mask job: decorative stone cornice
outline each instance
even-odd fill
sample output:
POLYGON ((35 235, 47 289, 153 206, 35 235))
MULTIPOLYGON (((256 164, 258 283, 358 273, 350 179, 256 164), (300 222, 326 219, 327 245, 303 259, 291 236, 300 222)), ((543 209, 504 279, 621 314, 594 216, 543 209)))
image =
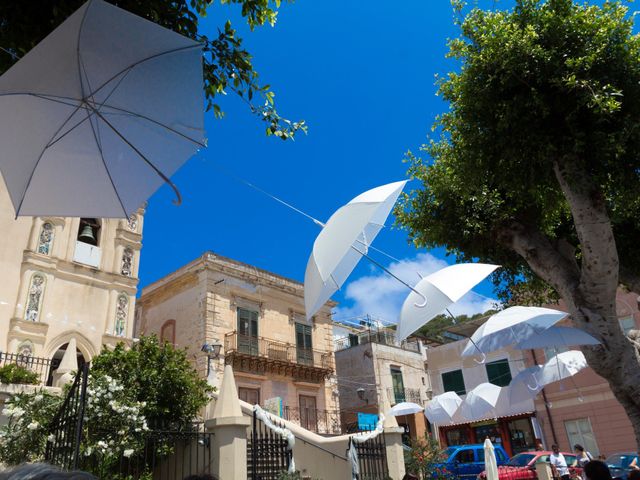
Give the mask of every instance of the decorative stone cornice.
POLYGON ((34 341, 44 342, 49 328, 49 324, 44 322, 38 322, 28 321, 15 317, 10 320, 9 335, 12 338, 28 338, 34 341))

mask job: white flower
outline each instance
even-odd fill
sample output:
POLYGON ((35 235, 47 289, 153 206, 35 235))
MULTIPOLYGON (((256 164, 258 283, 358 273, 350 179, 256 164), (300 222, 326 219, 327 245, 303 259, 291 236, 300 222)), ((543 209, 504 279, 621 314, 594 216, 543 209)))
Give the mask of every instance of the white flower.
POLYGON ((125 449, 123 453, 124 457, 129 458, 134 452, 134 450, 132 449, 125 449))
POLYGON ((39 422, 35 421, 33 421, 26 427, 30 430, 36 430, 40 426, 39 422))
POLYGON ((55 436, 54 434, 50 434, 47 438, 48 443, 49 442, 53 442, 55 440, 55 436))
POLYGON ((13 416, 17 417, 18 418, 22 416, 25 412, 25 410, 19 407, 17 407, 13 409, 13 416))
POLYGON ((34 401, 38 402, 43 400, 44 396, 42 394, 38 394, 34 397, 34 401))

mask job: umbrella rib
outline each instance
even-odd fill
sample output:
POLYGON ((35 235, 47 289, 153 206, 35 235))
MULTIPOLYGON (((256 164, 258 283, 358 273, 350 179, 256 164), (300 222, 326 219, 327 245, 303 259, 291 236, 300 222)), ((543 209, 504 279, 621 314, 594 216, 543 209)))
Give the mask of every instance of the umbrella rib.
POLYGON ((120 75, 128 70, 130 70, 141 64, 159 57, 170 54, 188 50, 198 48, 202 48, 203 44, 199 43, 198 44, 174 49, 152 55, 139 60, 118 72, 102 84, 89 95, 93 95, 98 92, 103 88, 109 83, 120 75))
POLYGON ((82 104, 76 106, 74 110, 65 120, 55 132, 49 141, 44 147, 38 157, 35 165, 31 172, 28 180, 24 190, 23 191, 18 207, 16 209, 16 218, 17 218, 23 205, 26 194, 29 188, 36 170, 44 154, 49 147, 49 143, 53 140, 69 121, 82 107, 82 104))
POLYGON ((125 217, 128 217, 129 215, 124 205, 117 189, 115 183, 105 160, 101 144, 98 138, 97 132, 92 123, 90 119, 90 115, 88 112, 86 120, 89 120, 94 139, 106 172, 112 186, 113 190, 124 213, 125 217))
MULTIPOLYGON (((102 103, 101 106, 115 110, 123 113, 129 115, 143 119, 162 127, 171 132, 184 138, 189 141, 198 145, 202 147, 207 147, 204 143, 194 139, 163 123, 141 114, 132 111, 106 104, 107 103, 102 103)), ((106 114, 110 114, 110 112, 102 112, 106 114)))
POLYGON ((62 99, 80 103, 83 100, 79 99, 75 99, 71 97, 63 97, 52 95, 46 94, 42 94, 30 92, 13 92, 11 93, 0 93, 0 97, 9 96, 31 96, 45 100, 51 101, 53 102, 75 107, 80 106, 76 103, 71 103, 65 102, 58 99, 62 99))
POLYGON ((109 128, 141 158, 170 186, 175 192, 177 199, 173 202, 179 206, 182 202, 182 197, 176 185, 157 167, 127 139, 98 111, 93 107, 91 107, 95 113, 109 128))

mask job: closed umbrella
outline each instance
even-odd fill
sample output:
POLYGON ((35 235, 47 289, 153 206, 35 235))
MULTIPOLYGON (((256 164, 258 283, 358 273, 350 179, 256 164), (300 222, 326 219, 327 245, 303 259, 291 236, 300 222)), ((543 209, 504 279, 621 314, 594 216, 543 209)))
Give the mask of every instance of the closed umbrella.
POLYGON ((323 226, 322 230, 314 242, 313 249, 306 268, 304 286, 306 317, 311 318, 342 285, 362 257, 367 254, 369 246, 381 230, 398 197, 407 181, 400 181, 375 188, 361 194, 336 211, 323 226))
POLYGON ((450 422, 462 403, 462 400, 457 393, 449 391, 433 397, 425 409, 424 414, 431 423, 443 425, 450 422))
POLYGON ((397 337, 400 342, 461 298, 494 271, 499 267, 495 265, 476 263, 465 263, 448 266, 421 279, 406 299, 402 307, 397 328, 397 337))
POLYGON ((494 315, 474 332, 461 354, 463 357, 475 355, 479 353, 483 355, 490 352, 514 345, 544 331, 567 316, 567 313, 552 309, 537 307, 514 306, 501 311, 494 315))
POLYGON ((417 404, 412 402, 400 402, 392 407, 387 413, 387 416, 394 416, 409 415, 413 414, 418 413, 424 410, 424 408, 417 404))
POLYGON ((498 480, 499 477, 495 452, 494 448, 489 438, 486 438, 483 445, 484 450, 485 468, 486 480, 498 480))
POLYGON ((169 178, 183 163, 205 144, 204 131, 202 49, 199 43, 100 0, 90 0, 79 9, 7 71, 0 80, 0 169, 17 215, 49 215, 87 217, 126 217, 141 206, 156 189, 166 182, 179 194, 169 178))
POLYGON ((469 392, 467 394, 460 407, 460 412, 463 417, 471 421, 480 420, 492 415, 495 416, 495 407, 501 392, 501 387, 495 385, 490 383, 482 383, 469 392))
POLYGON ((597 345, 601 343, 599 340, 581 329, 571 327, 559 326, 553 326, 540 333, 531 336, 517 343, 514 348, 521 350, 544 348, 554 348, 584 345, 597 345))
POLYGON ((556 355, 550 359, 544 364, 539 372, 534 376, 541 387, 573 376, 588 366, 583 353, 576 350, 570 350, 556 355))

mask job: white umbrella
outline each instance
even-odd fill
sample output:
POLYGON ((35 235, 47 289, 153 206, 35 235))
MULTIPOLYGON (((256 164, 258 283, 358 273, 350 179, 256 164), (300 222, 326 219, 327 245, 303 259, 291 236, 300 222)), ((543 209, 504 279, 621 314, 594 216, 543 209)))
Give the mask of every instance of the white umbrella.
POLYGON ((494 410, 501 392, 501 387, 495 385, 490 383, 482 383, 469 392, 467 394, 460 407, 460 412, 463 417, 471 421, 480 420, 492 414, 496 414, 494 410))
POLYGON ((580 329, 571 327, 559 326, 553 326, 540 333, 531 336, 517 343, 514 348, 521 350, 556 347, 564 347, 582 345, 596 345, 602 343, 591 335, 580 329))
POLYGON ((489 264, 471 263, 465 263, 448 266, 421 279, 408 296, 403 304, 397 328, 397 337, 399 341, 404 339, 461 298, 470 290, 495 270, 498 266, 489 264), (423 298, 427 298, 426 305, 423 298))
POLYGON ((79 9, 0 77, 0 168, 17 215, 52 215, 86 217, 127 217, 166 181, 181 197, 168 178, 204 144, 202 49, 199 43, 100 0, 90 0, 79 9))
POLYGON ((339 209, 331 216, 314 242, 313 249, 306 268, 304 286, 306 316, 310 319, 342 285, 360 260, 383 226, 398 197, 407 181, 400 181, 375 188, 361 194, 339 209))
POLYGON ((486 438, 483 446, 484 450, 485 468, 486 480, 498 480, 499 477, 495 452, 494 448, 489 438, 486 438))
POLYGON ((424 414, 431 423, 438 424, 444 424, 449 423, 462 403, 462 399, 454 392, 449 391, 433 397, 425 409, 424 414))
POLYGON ((547 361, 542 367, 539 373, 534 376, 541 387, 573 376, 588 366, 583 353, 576 350, 571 350, 556 355, 547 361))
POLYGON ((473 334, 462 352, 462 357, 471 356, 481 353, 484 357, 486 353, 508 347, 544 331, 565 317, 567 313, 552 309, 537 307, 530 307, 516 306, 508 308, 493 315, 479 328, 473 334))
POLYGON ((537 381, 536 376, 540 371, 542 367, 539 365, 534 365, 519 372, 511 381, 507 388, 509 403, 512 404, 516 404, 535 397, 542 388, 537 381))
POLYGON ((415 403, 409 402, 400 402, 392 407, 386 414, 388 416, 394 416, 409 415, 413 414, 418 413, 425 409, 419 405, 415 403))

